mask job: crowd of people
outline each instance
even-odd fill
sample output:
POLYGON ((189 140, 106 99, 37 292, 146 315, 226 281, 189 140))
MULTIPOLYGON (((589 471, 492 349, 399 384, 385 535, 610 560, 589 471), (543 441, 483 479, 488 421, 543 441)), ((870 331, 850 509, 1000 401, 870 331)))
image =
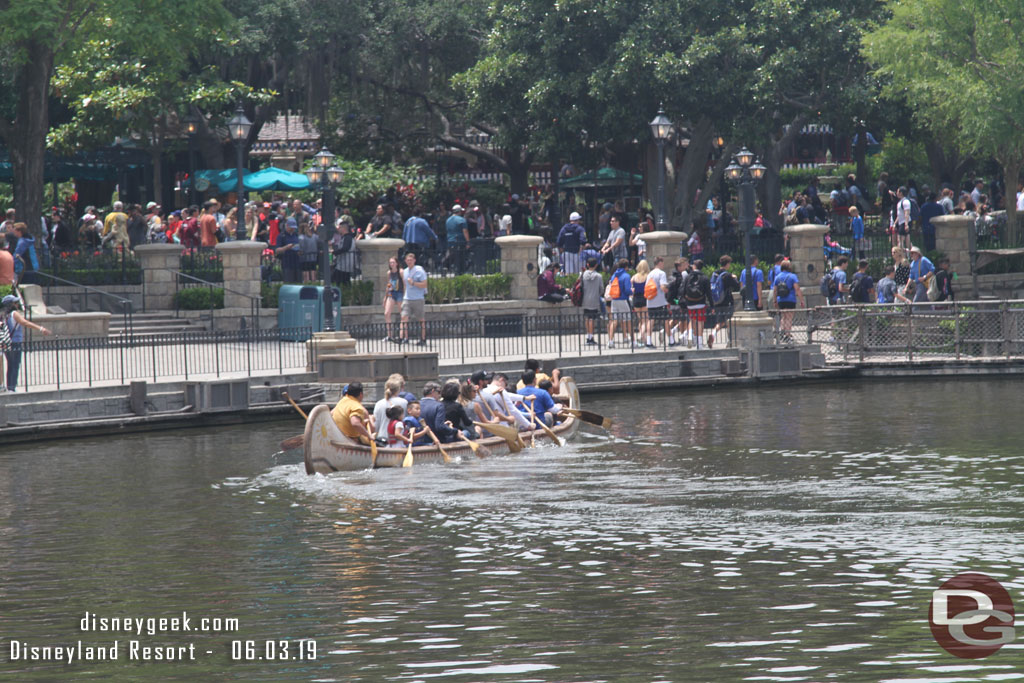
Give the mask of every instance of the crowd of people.
POLYGON ((342 397, 332 411, 332 417, 344 435, 364 445, 376 444, 383 447, 399 447, 429 445, 436 439, 441 443, 451 443, 465 439, 474 440, 494 434, 489 425, 527 431, 555 425, 563 418, 561 404, 554 399, 560 388, 560 372, 555 368, 550 376, 542 372, 538 360, 529 359, 515 388, 506 374, 479 370, 466 379, 450 378, 443 383, 427 382, 419 399, 408 391, 402 374, 393 374, 386 380, 384 397, 377 401, 370 412, 363 405, 363 385, 354 381, 344 388, 342 397))

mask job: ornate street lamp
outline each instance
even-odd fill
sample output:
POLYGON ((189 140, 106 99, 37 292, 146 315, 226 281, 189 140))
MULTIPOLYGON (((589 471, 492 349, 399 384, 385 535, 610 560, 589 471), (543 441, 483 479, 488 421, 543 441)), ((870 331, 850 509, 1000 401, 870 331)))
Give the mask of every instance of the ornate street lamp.
POLYGON ((726 178, 739 189, 739 222, 743 232, 746 275, 746 284, 744 299, 744 311, 756 311, 756 305, 753 293, 756 286, 753 275, 751 244, 751 235, 753 227, 755 198, 754 191, 756 185, 764 176, 766 168, 757 162, 755 155, 744 147, 735 154, 732 161, 725 169, 726 178))
POLYGON ((304 172, 310 182, 311 189, 320 192, 322 196, 321 219, 318 234, 320 245, 320 267, 324 290, 324 304, 326 308, 324 320, 324 331, 335 331, 333 300, 333 288, 330 281, 329 250, 330 241, 333 237, 335 205, 334 189, 343 179, 345 172, 341 167, 335 165, 336 156, 324 147, 314 157, 314 164, 304 172))
POLYGON ((228 121, 229 135, 236 142, 237 160, 236 166, 237 176, 236 221, 236 239, 241 240, 246 238, 246 229, 244 213, 244 204, 243 163, 244 149, 253 124, 245 115, 241 103, 239 103, 234 116, 228 121))
POLYGON ((663 107, 659 107, 657 115, 649 124, 653 137, 657 145, 659 154, 658 167, 658 213, 657 224, 658 230, 666 230, 665 190, 664 147, 666 142, 672 134, 673 124, 664 114, 663 107))

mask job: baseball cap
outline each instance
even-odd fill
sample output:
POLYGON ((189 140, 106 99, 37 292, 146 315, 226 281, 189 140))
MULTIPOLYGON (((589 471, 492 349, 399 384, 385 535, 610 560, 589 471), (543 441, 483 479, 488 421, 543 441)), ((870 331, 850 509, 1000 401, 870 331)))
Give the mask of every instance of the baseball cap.
POLYGON ((479 370, 474 372, 470 379, 471 383, 476 383, 480 381, 490 381, 493 377, 492 373, 490 373, 484 370, 479 370))
POLYGON ((296 220, 293 218, 288 218, 286 222, 286 228, 296 228, 297 230, 298 225, 296 220))
POLYGON ((157 207, 157 203, 153 201, 149 201, 146 206, 147 210, 157 207))
POLYGON ((459 204, 454 204, 452 208, 452 211, 457 212, 461 212, 463 209, 461 205, 459 204))
POLYGON ((577 212, 572 212, 569 217, 570 222, 571 221, 575 220, 579 220, 581 219, 581 215, 577 212))
POLYGON ((511 200, 514 201, 518 201, 520 197, 519 196, 518 194, 512 194, 511 196, 511 200))
POLYGON ((613 209, 615 206, 611 203, 604 203, 602 207, 603 209, 608 210, 613 209))
POLYGON ((6 305, 12 303, 21 303, 17 296, 11 294, 4 296, 2 300, 0 300, 0 304, 6 305))

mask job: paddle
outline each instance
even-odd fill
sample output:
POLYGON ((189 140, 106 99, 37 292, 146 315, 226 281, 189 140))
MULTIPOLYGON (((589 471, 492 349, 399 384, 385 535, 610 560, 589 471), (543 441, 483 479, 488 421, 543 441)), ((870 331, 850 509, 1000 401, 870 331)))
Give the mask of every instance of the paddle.
POLYGON ((449 464, 452 460, 442 447, 441 443, 429 426, 428 426, 421 421, 421 425, 426 429, 428 434, 431 438, 439 450, 444 459, 445 464, 449 464))
POLYGON ((529 405, 529 415, 531 426, 530 437, 531 435, 531 448, 536 447, 535 437, 536 429, 536 417, 534 409, 534 404, 533 399, 536 397, 528 397, 529 405))
POLYGON ((580 419, 584 422, 595 425, 607 430, 611 427, 612 423, 611 419, 589 411, 579 410, 566 407, 562 407, 561 411, 574 416, 580 419))
POLYGON ((505 440, 509 447, 510 452, 515 453, 520 452, 522 448, 519 442, 518 435, 518 431, 513 427, 499 423, 487 423, 474 421, 474 424, 505 440))
POLYGON ((378 456, 378 451, 377 447, 376 440, 371 438, 370 440, 371 456, 371 469, 375 468, 376 464, 376 460, 378 456))
POLYGON ((404 468, 413 466, 412 440, 411 435, 407 450, 402 462, 402 467, 404 468))
MULTIPOLYGON (((498 393, 501 400, 500 406, 506 417, 511 417, 510 410, 503 394, 505 390, 499 389, 498 393)), ((526 446, 519 433, 515 420, 513 420, 513 424, 515 431, 515 439, 519 449, 511 452, 517 452, 526 446)), ((514 406, 511 408, 515 409, 514 406)))
MULTIPOLYGON (((547 426, 543 418, 543 416, 539 421, 540 426, 551 439, 559 446, 564 446, 565 442, 547 426)), ((530 411, 531 409, 531 421, 533 418, 534 412, 533 401, 537 397, 532 396, 527 398, 531 403, 530 411)))
POLYGON ((278 445, 282 452, 286 452, 297 448, 301 448, 304 444, 304 435, 300 434, 284 440, 278 445))
POLYGON ((468 438, 460 430, 459 435, 460 439, 468 443, 474 455, 475 455, 479 458, 484 458, 490 455, 490 451, 485 447, 468 438))
POLYGON ((287 392, 282 392, 282 396, 294 407, 303 418, 308 420, 308 416, 295 401, 291 398, 287 392))

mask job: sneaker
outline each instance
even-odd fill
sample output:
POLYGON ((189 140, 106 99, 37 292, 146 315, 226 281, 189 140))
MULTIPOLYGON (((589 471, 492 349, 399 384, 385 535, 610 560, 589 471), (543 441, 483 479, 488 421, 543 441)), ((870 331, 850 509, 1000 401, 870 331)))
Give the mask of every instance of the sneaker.
POLYGON ((388 336, 385 337, 384 337, 382 341, 385 342, 391 342, 395 340, 392 337, 388 336))
POLYGON ((588 338, 585 343, 588 345, 597 345, 597 342, 592 338, 588 338))
POLYGON ((408 344, 409 342, 410 341, 406 338, 403 338, 396 340, 398 344, 408 344))
POLYGON ((414 344, 417 346, 426 346, 426 340, 421 339, 414 344))
POLYGON ((688 336, 687 339, 687 348, 692 348, 694 344, 694 341, 692 336, 688 336))
POLYGON ((675 347, 679 345, 679 343, 675 341, 673 341, 667 344, 668 347, 675 347))
POLYGON ((614 347, 614 342, 609 342, 607 346, 608 349, 613 349, 614 347))
POLYGON ((646 343, 644 346, 647 348, 652 349, 658 348, 652 343, 646 343))

